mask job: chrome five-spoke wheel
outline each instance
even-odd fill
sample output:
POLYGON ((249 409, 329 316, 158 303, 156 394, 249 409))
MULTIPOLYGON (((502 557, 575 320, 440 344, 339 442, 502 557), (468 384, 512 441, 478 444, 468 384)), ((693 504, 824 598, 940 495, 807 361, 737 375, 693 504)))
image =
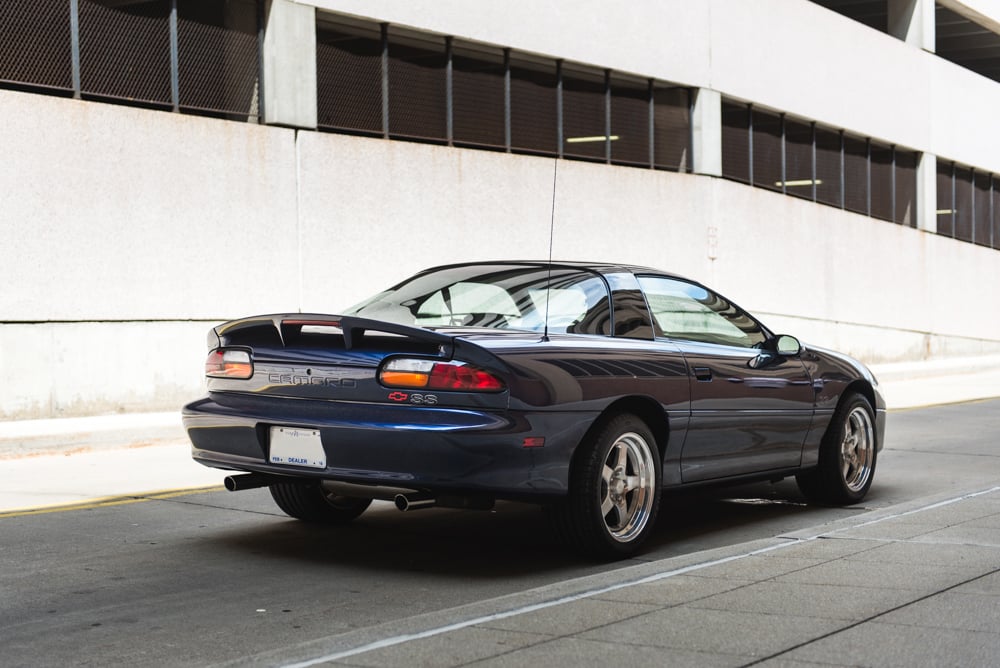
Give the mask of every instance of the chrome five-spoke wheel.
POLYGON ((566 542, 589 555, 604 559, 633 555, 650 534, 655 523, 659 505, 661 473, 660 456, 656 441, 648 425, 636 415, 618 414, 599 424, 580 445, 571 468, 568 493, 565 500, 547 505, 547 512, 556 531, 566 542))
POLYGON ((874 413, 870 401, 861 394, 851 392, 842 398, 822 439, 817 466, 796 476, 796 480, 801 491, 809 500, 825 504, 842 505, 860 502, 865 497, 872 483, 876 464, 878 446, 874 424, 874 413))
POLYGON ((875 445, 872 420, 867 410, 861 406, 855 406, 847 416, 844 428, 844 434, 840 452, 842 477, 847 488, 856 493, 865 489, 872 474, 875 454, 875 445))
POLYGON ((655 495, 653 485, 655 478, 653 468, 655 464, 650 444, 638 433, 628 432, 618 437, 609 450, 602 469, 600 493, 601 513, 610 536, 616 541, 628 542, 643 531, 650 519, 655 495))

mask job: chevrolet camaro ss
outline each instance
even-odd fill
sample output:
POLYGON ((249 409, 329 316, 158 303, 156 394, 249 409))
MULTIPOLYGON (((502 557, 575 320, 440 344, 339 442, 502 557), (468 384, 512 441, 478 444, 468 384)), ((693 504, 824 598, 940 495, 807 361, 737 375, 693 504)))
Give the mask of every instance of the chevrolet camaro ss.
POLYGON ((338 525, 356 519, 374 499, 392 500, 402 510, 434 506, 488 510, 499 499, 541 504, 563 541, 601 559, 633 555, 654 528, 663 489, 794 477, 805 498, 820 504, 852 504, 869 492, 884 434, 885 405, 871 371, 848 356, 802 344, 793 336, 777 335, 729 300, 697 282, 652 269, 611 264, 506 261, 458 264, 426 270, 338 315, 292 313, 256 316, 224 323, 209 331, 206 396, 184 407, 183 418, 196 462, 236 472, 225 479, 230 490, 267 486, 281 511, 301 520, 338 525))

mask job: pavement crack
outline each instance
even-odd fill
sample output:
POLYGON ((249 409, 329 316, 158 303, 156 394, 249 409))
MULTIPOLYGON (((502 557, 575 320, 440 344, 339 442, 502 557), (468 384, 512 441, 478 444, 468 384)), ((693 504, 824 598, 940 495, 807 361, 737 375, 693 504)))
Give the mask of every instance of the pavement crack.
POLYGON ((1000 567, 989 571, 920 597, 854 622, 840 628, 818 636, 782 650, 741 665, 740 668, 749 668, 785 655, 802 648, 826 639, 833 637, 857 627, 874 621, 885 616, 916 604, 933 598, 939 595, 998 573, 1000 573, 1000 567))

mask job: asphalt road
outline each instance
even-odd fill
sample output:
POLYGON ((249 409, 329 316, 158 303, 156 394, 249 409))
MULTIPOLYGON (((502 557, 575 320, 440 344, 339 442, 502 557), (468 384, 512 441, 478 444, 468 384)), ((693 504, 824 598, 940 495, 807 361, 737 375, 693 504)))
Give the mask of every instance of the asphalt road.
POLYGON ((892 413, 874 487, 863 507, 841 509, 806 507, 790 481, 718 492, 667 496, 654 540, 639 559, 610 565, 589 563, 565 552, 549 535, 540 512, 534 507, 506 503, 490 513, 433 509, 402 514, 387 504, 376 505, 351 526, 339 529, 315 528, 283 517, 273 505, 266 490, 201 493, 43 514, 0 517, 0 666, 205 665, 232 662, 275 649, 634 564, 726 546, 838 520, 861 512, 996 483, 1000 476, 1000 399, 892 413))

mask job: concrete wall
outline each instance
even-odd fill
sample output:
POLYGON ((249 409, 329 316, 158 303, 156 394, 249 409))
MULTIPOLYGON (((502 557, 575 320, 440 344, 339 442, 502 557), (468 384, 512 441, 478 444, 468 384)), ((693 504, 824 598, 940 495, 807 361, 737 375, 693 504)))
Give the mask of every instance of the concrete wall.
MULTIPOLYGON (((264 311, 336 311, 426 266, 469 259, 547 257, 555 160, 285 129, 0 90, 0 228, 3 288, 0 292, 0 418, 45 417, 123 410, 171 409, 200 394, 205 332, 217 321, 264 311)), ((1000 351, 1000 313, 984 306, 984 291, 1000 284, 1000 253, 712 177, 560 161, 556 178, 553 254, 556 259, 625 261, 669 269, 709 283, 777 328, 875 361, 1000 351)))
POLYGON ((206 319, 256 308, 277 309, 296 293, 279 281, 255 280, 253 292, 239 289, 247 274, 266 271, 283 276, 297 272, 295 133, 290 130, 0 90, 0 188, 5 288, 0 294, 0 321, 74 321, 206 319), (213 281, 224 281, 230 275, 234 288, 205 288, 213 281), (220 273, 219 258, 227 268, 220 273))
POLYGON ((173 408, 200 391, 206 329, 219 320, 251 312, 297 307, 297 284, 283 279, 298 273, 295 134, 287 130, 0 90, 0 270, 0 418, 90 414, 107 411, 173 408))
MULTIPOLYGON (((773 328, 874 361, 1000 352, 1000 315, 990 304, 1000 280, 1000 253, 716 178, 299 131, 0 90, 0 419, 175 408, 200 393, 205 331, 219 321, 257 312, 336 311, 426 266, 468 259, 546 258, 550 242, 556 259, 623 261, 670 269, 708 283, 759 315, 773 328)), ((468 0, 298 0, 282 3, 290 15, 310 16, 315 7, 671 81, 737 98, 1000 174, 1000 85, 919 49, 804 0, 581 0, 575 3, 475 2, 468 0)), ((1000 25, 996 6, 983 0, 945 0, 944 4, 989 26, 1000 25)), ((273 121, 308 126, 292 114, 273 121)))
POLYGON ((206 333, 215 322, 189 321, 129 321, 109 322, 0 323, 0 419, 41 418, 120 412, 179 409, 184 402, 197 398, 202 388, 206 333))

